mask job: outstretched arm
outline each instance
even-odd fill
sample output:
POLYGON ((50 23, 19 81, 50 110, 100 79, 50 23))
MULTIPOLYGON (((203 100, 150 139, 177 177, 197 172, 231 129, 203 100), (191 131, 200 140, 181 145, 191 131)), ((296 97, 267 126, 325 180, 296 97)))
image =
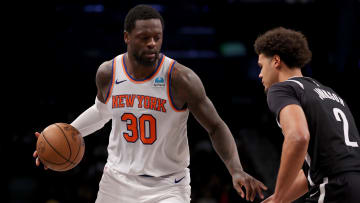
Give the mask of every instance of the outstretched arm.
POLYGON ((175 69, 172 74, 172 90, 176 107, 183 107, 186 103, 190 111, 198 121, 208 132, 214 148, 225 164, 232 177, 234 187, 240 195, 244 198, 245 194, 240 187, 244 186, 246 190, 246 199, 253 201, 257 192, 262 199, 263 197, 261 189, 268 189, 261 182, 255 179, 243 171, 240 161, 236 145, 232 135, 228 127, 220 117, 211 101, 207 96, 203 85, 199 77, 191 70, 180 64, 176 64, 175 69))

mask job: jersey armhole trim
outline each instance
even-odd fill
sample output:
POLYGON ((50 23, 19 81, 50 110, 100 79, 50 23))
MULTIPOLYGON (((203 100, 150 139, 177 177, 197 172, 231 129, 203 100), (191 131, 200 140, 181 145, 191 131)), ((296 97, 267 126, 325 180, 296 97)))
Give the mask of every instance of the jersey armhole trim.
POLYGON ((107 95, 105 99, 105 103, 106 105, 111 95, 114 84, 115 79, 116 67, 116 58, 117 58, 116 56, 113 60, 112 65, 112 72, 111 85, 109 87, 107 95))
POLYGON ((173 101, 173 99, 171 91, 171 75, 173 71, 174 66, 176 62, 174 59, 170 64, 169 67, 170 67, 168 71, 167 90, 167 92, 169 100, 170 105, 173 109, 174 111, 179 112, 183 112, 187 110, 187 108, 181 109, 176 107, 173 101))

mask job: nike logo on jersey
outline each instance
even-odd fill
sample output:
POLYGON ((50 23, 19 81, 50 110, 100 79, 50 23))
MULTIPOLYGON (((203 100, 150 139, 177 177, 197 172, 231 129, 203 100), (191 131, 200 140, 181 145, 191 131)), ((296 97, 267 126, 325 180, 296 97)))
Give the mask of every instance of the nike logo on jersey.
POLYGON ((165 107, 167 100, 155 97, 143 95, 129 94, 124 94, 122 95, 116 95, 112 96, 112 108, 141 108, 153 110, 166 113, 167 111, 165 107))
POLYGON ((128 80, 123 80, 119 81, 116 79, 115 83, 118 84, 122 83, 123 82, 127 81, 128 80))
POLYGON ((177 180, 175 177, 175 184, 180 182, 181 181, 185 178, 185 176, 177 180))

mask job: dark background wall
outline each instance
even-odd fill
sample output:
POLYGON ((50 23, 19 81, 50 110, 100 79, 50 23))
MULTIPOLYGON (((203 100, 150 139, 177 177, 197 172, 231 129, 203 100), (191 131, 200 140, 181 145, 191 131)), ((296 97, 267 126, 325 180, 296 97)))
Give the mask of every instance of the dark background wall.
MULTIPOLYGON (((165 19, 163 53, 195 71, 203 82, 209 97, 213 102, 223 120, 227 123, 237 141, 240 157, 245 170, 265 183, 269 188, 267 196, 273 193, 281 153, 282 135, 273 117, 268 110, 262 85, 258 77, 257 57, 253 50, 253 44, 256 37, 269 29, 280 26, 302 31, 307 36, 313 55, 313 60, 304 70, 304 75, 312 77, 331 87, 340 94, 350 107, 357 122, 360 123, 359 87, 360 59, 359 0, 328 1, 310 0, 239 0, 215 1, 196 0, 174 1, 121 1, 97 0, 72 2, 56 0, 55 5, 55 14, 39 9, 39 13, 25 12, 24 21, 12 25, 20 33, 27 45, 12 47, 16 56, 11 61, 15 65, 12 71, 16 78, 5 89, 12 93, 3 99, 15 107, 3 110, 10 111, 5 128, 5 138, 0 151, 4 156, 5 172, 2 188, 7 202, 94 202, 107 155, 106 149, 111 124, 85 138, 86 146, 85 156, 80 164, 71 171, 60 173, 35 167, 32 155, 36 145, 35 131, 40 131, 52 123, 61 122, 71 123, 77 116, 93 104, 96 95, 95 74, 98 67, 104 60, 109 60, 126 51, 123 39, 123 23, 127 11, 135 5, 141 3, 150 4, 159 10, 165 19), (55 50, 55 61, 50 54, 51 50, 55 50), (55 29, 55 39, 51 32, 55 29)), ((191 155, 192 201, 198 203, 207 202, 211 203, 244 202, 232 188, 231 178, 222 162, 213 150, 205 130, 190 116, 188 124, 188 133, 191 155)))

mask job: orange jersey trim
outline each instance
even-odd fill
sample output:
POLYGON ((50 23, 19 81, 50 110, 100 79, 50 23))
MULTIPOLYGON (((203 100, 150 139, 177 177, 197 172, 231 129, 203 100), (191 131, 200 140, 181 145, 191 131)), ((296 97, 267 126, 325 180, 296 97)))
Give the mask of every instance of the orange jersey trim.
POLYGON ((112 76, 113 74, 112 78, 111 85, 108 92, 107 97, 105 101, 105 104, 107 104, 107 101, 108 103, 110 97, 111 97, 113 87, 115 82, 116 66, 116 56, 113 60, 112 67, 112 76))
POLYGON ((125 62, 125 54, 124 54, 121 61, 122 61, 122 64, 124 72, 127 78, 132 82, 138 84, 144 83, 154 78, 160 70, 162 67, 165 57, 163 54, 162 54, 160 63, 158 65, 155 72, 154 71, 150 77, 143 80, 136 80, 134 79, 128 74, 127 69, 125 62))
POLYGON ((167 89, 167 93, 170 105, 174 111, 179 112, 183 112, 187 110, 187 108, 183 109, 181 109, 177 108, 173 102, 173 98, 171 92, 171 76, 172 70, 173 72, 174 64, 177 62, 174 60, 170 63, 169 67, 170 67, 168 71, 167 89))

